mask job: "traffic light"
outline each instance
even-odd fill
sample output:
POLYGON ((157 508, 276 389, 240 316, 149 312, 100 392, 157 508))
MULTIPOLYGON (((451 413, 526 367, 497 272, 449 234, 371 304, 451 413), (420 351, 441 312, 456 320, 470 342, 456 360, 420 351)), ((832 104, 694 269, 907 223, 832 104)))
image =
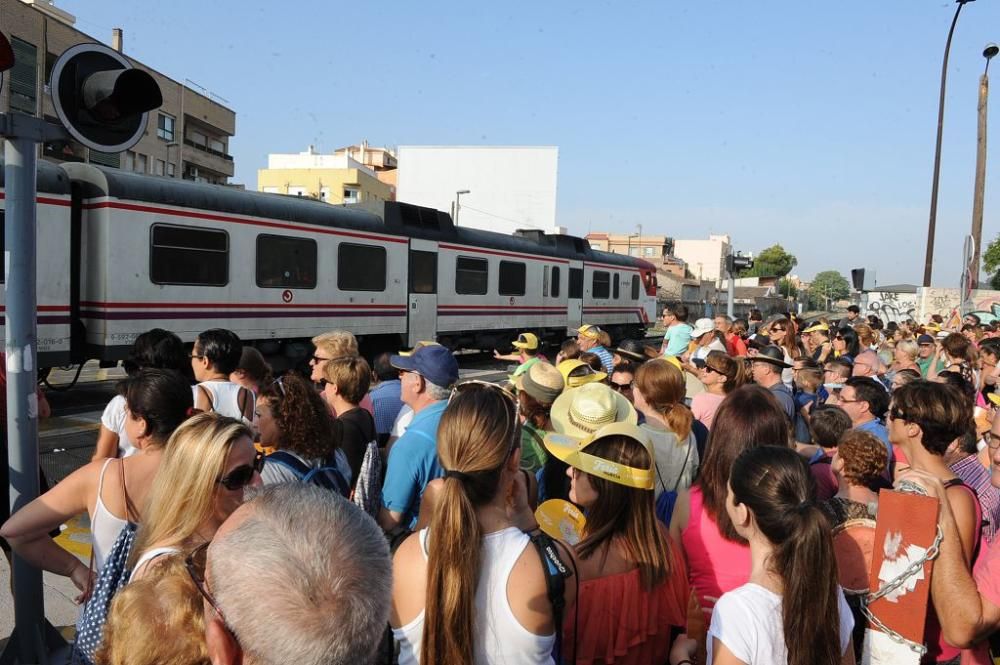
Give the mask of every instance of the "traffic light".
POLYGON ((158 108, 162 103, 161 91, 152 76, 144 71, 134 68, 122 54, 102 44, 79 44, 66 50, 53 65, 50 83, 53 104, 60 120, 72 137, 87 147, 101 152, 114 153, 128 149, 140 140, 146 128, 148 111, 158 108))
POLYGON ((748 270, 752 268, 754 264, 752 256, 744 256, 740 253, 734 254, 736 255, 730 254, 726 260, 726 268, 728 273, 735 276, 738 273, 744 270, 748 270))

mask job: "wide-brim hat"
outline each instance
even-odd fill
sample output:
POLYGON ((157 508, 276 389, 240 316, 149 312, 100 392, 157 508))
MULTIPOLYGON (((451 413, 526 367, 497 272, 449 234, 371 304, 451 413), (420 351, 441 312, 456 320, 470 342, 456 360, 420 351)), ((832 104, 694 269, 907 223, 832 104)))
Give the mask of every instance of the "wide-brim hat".
POLYGON ((535 334, 529 332, 527 333, 521 333, 516 341, 512 342, 512 346, 519 349, 535 350, 539 348, 539 340, 535 334))
POLYGON ((582 386, 565 390, 553 403, 550 412, 553 427, 556 432, 578 438, 589 437, 606 425, 623 422, 634 424, 638 422, 637 413, 632 405, 624 396, 601 383, 589 383, 582 386))
POLYGON ((636 362, 641 363, 650 359, 649 351, 652 350, 655 357, 659 355, 657 352, 647 345, 637 340, 624 340, 618 347, 614 349, 614 352, 627 359, 636 362))
POLYGON ((630 487, 651 491, 655 487, 654 452, 649 435, 634 423, 616 422, 601 427, 592 434, 582 438, 559 433, 548 433, 544 439, 545 448, 556 458, 577 469, 612 482, 630 487), (646 449, 650 462, 648 469, 632 467, 585 452, 586 448, 596 441, 611 436, 626 436, 636 441, 646 449))
POLYGON ((824 332, 828 332, 829 328, 828 324, 821 322, 816 322, 806 328, 802 332, 803 334, 822 331, 824 332))
POLYGON ((564 389, 565 381, 558 369, 546 362, 539 361, 533 364, 524 372, 513 379, 517 389, 524 392, 542 404, 552 404, 564 389))
POLYGON ((760 349, 756 355, 749 357, 752 362, 767 362, 782 368, 790 368, 794 366, 784 360, 784 352, 778 347, 774 345, 768 345, 760 349))
POLYGON ((607 378, 607 373, 601 371, 595 370, 586 363, 578 359, 569 359, 561 362, 557 367, 564 379, 565 387, 570 388, 574 388, 582 386, 589 383, 600 382, 607 378))
POLYGON ((713 319, 706 318, 702 318, 697 320, 690 334, 691 339, 697 339, 707 333, 714 331, 715 327, 713 319))

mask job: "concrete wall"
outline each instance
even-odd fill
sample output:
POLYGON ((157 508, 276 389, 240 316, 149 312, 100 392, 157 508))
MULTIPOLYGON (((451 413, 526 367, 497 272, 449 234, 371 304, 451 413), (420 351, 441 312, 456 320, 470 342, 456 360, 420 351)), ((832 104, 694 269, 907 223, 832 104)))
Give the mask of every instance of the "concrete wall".
POLYGON ((674 255, 684 261, 687 265, 687 269, 695 279, 701 279, 719 282, 724 275, 724 260, 730 249, 730 244, 728 236, 713 236, 708 240, 686 240, 676 239, 674 245, 674 255))
POLYGON ((556 206, 558 147, 399 146, 398 151, 398 177, 397 200, 449 212, 459 190, 470 190, 469 194, 462 194, 458 225, 512 234, 518 228, 539 229, 551 232, 556 225, 556 206))
POLYGON ((323 200, 332 204, 340 204, 346 202, 343 195, 345 187, 358 190, 357 202, 362 203, 392 200, 392 187, 378 179, 375 174, 365 168, 318 168, 314 169, 301 168, 297 169, 262 169, 258 171, 258 191, 297 195, 301 195, 323 200))

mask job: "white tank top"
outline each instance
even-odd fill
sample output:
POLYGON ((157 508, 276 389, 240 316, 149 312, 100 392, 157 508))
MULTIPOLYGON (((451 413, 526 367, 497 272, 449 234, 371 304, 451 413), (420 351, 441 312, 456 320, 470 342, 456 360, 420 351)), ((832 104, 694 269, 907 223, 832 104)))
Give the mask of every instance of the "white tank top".
POLYGON ((105 461, 100 474, 97 496, 91 521, 92 543, 95 570, 99 572, 103 567, 107 555, 113 547, 121 532, 127 524, 127 520, 117 517, 108 510, 102 499, 102 494, 105 471, 114 458, 105 461))
MULTIPOLYGON (((552 653, 555 643, 555 635, 536 635, 524 628, 515 617, 507 599, 507 583, 512 569, 531 539, 515 526, 487 535, 483 538, 479 579, 476 589, 475 601, 476 615, 475 620, 474 661, 475 665, 540 665, 553 663, 552 653)), ((400 642, 399 665, 409 665, 419 663, 425 612, 421 611, 414 620, 399 629, 393 629, 394 638, 400 642)), ((417 533, 425 559, 427 558, 427 528, 417 533)))
MULTIPOLYGON (((194 404, 198 404, 200 389, 204 389, 209 395, 213 411, 221 415, 246 421, 239 405, 239 396, 242 386, 229 381, 215 380, 210 380, 198 384, 193 387, 194 404)), ((251 392, 246 399, 246 403, 251 406, 254 402, 254 397, 251 392)))

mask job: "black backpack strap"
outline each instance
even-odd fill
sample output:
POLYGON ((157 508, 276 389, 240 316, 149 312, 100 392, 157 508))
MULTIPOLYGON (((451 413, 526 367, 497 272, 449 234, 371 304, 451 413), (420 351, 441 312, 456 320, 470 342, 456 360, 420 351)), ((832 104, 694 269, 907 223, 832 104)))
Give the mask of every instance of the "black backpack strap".
POLYGON ((537 531, 529 534, 530 540, 537 550, 541 559, 545 576, 548 599, 552 607, 553 622, 555 629, 555 643, 553 654, 556 662, 561 662, 562 655, 562 625, 565 606, 565 579, 572 574, 559 554, 555 541, 543 532, 537 531))

